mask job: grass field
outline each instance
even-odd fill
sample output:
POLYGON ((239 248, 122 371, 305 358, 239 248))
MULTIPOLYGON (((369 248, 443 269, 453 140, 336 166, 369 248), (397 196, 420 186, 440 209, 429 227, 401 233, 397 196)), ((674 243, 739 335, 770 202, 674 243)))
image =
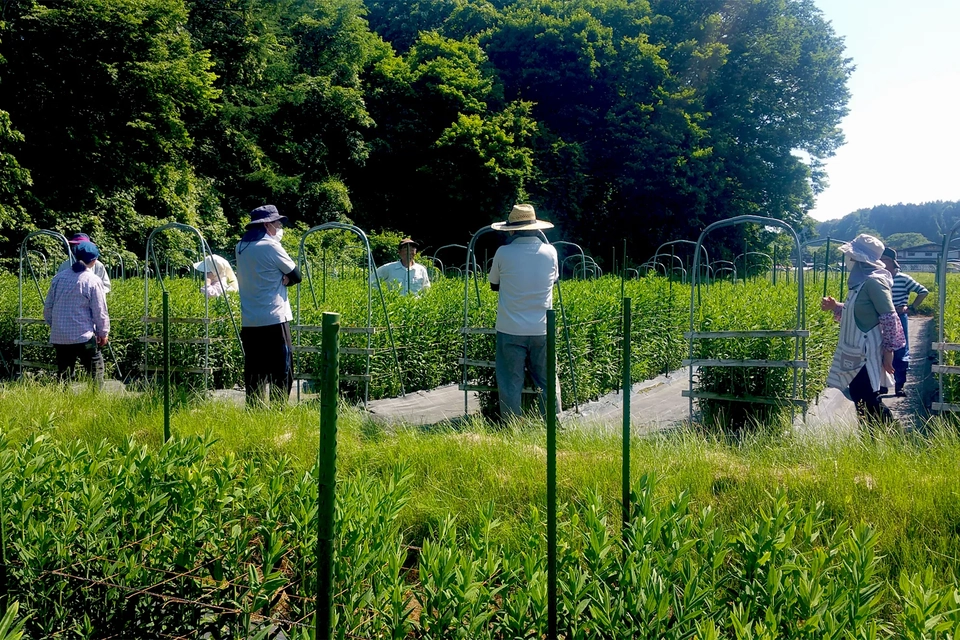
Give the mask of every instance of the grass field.
MULTIPOLYGON (((49 387, 9 385, 0 390, 8 559, 32 568, 13 571, 23 612, 35 612, 33 632, 81 629, 84 619, 70 606, 52 607, 53 590, 76 607, 81 583, 51 580, 45 572, 61 563, 82 575, 109 576, 145 589, 158 574, 140 570, 118 575, 114 558, 172 572, 220 563, 234 592, 224 593, 199 580, 177 582, 179 590, 247 612, 247 620, 273 601, 273 614, 290 620, 310 612, 302 599, 311 593, 309 515, 314 500, 318 410, 308 403, 278 412, 259 412, 219 403, 179 404, 171 422, 179 445, 160 448, 162 411, 156 398, 79 395, 49 387), (127 555, 123 527, 155 531, 162 517, 165 543, 127 555), (198 535, 198 553, 178 557, 184 542, 198 535), (277 573, 270 596, 257 595, 270 571, 277 573), (272 561, 263 541, 268 533, 276 546, 272 561), (27 508, 31 527, 12 526, 23 519, 27 508), (165 494, 163 509, 149 501, 165 494), (96 527, 84 520, 99 513, 96 527)), ((628 557, 647 548, 666 593, 689 586, 689 571, 704 571, 714 553, 724 553, 695 608, 703 637, 745 637, 735 627, 758 625, 775 612, 777 634, 751 637, 809 637, 797 630, 799 610, 772 597, 772 579, 785 594, 812 579, 821 589, 853 579, 842 563, 863 562, 864 610, 854 627, 862 631, 878 624, 879 637, 948 637, 907 634, 907 616, 917 615, 914 600, 931 599, 923 620, 950 621, 960 547, 960 480, 954 470, 960 444, 954 432, 941 429, 925 441, 886 436, 877 440, 818 441, 756 435, 732 443, 684 432, 632 442, 633 477, 640 515, 675 523, 694 547, 657 538, 630 547, 628 557), (751 545, 772 545, 769 556, 752 556, 751 545), (760 579, 765 595, 748 595, 760 579)), ((528 423, 495 432, 480 421, 460 429, 430 431, 377 425, 346 409, 340 424, 341 527, 377 542, 357 547, 360 539, 341 537, 338 549, 349 565, 339 571, 341 621, 363 638, 401 630, 415 637, 458 637, 427 611, 389 623, 385 607, 419 609, 432 597, 435 614, 446 606, 475 607, 465 618, 485 620, 470 637, 510 637, 541 625, 544 481, 543 425, 528 423), (372 576, 391 566, 393 588, 404 584, 402 594, 388 597, 372 576), (524 584, 533 589, 521 611, 505 612, 503 589, 520 599, 524 584), (478 580, 473 600, 460 592, 478 580)), ((611 560, 619 554, 620 441, 602 429, 562 431, 558 438, 558 486, 566 597, 589 608, 591 624, 576 637, 610 637, 603 615, 619 616, 626 593, 598 593, 592 577, 601 572, 607 586, 626 581, 625 566, 611 560), (591 546, 609 560, 591 559, 591 546)), ((92 596, 100 625, 121 624, 124 591, 92 596)), ((639 637, 687 637, 696 623, 666 614, 657 630, 635 631, 639 637)), ((812 627, 815 637, 828 637, 826 617, 812 627)), ((578 617, 568 610, 564 620, 573 625, 578 617)))

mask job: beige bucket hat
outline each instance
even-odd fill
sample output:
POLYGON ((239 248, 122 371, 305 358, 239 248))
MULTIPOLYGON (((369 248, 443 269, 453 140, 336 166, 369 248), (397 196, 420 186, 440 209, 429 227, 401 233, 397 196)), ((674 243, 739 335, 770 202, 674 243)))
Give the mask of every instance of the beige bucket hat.
POLYGON ((491 226, 494 230, 503 231, 543 230, 554 228, 553 224, 545 221, 537 220, 533 206, 528 204, 516 204, 510 213, 506 222, 493 223, 491 226))
POLYGON ((883 243, 875 237, 867 234, 860 234, 853 241, 844 244, 839 247, 839 251, 856 261, 865 263, 877 268, 885 269, 885 264, 880 260, 885 248, 883 243))

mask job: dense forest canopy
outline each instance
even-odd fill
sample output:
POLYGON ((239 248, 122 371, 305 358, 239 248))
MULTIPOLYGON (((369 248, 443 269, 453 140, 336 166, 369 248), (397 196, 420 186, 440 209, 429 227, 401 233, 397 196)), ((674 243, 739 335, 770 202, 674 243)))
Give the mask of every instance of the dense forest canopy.
POLYGON ((960 219, 960 202, 935 201, 919 204, 909 204, 883 205, 858 210, 839 219, 820 222, 817 229, 821 236, 830 236, 843 239, 851 239, 860 233, 873 233, 895 248, 901 249, 930 242, 940 243, 943 235, 947 234, 960 219))
POLYGON ((367 229, 400 229, 433 246, 465 240, 480 227, 502 217, 518 199, 536 204, 539 215, 558 224, 557 237, 578 241, 599 256, 626 238, 634 255, 645 256, 666 239, 695 238, 709 222, 740 214, 768 215, 798 225, 826 183, 822 164, 844 141, 838 126, 846 111, 851 61, 843 57, 843 43, 810 0, 366 0, 0 0, 0 252, 8 256, 26 231, 35 228, 89 231, 103 243, 141 252, 148 228, 168 219, 199 225, 215 245, 235 239, 249 209, 268 201, 305 226, 345 218, 367 229))

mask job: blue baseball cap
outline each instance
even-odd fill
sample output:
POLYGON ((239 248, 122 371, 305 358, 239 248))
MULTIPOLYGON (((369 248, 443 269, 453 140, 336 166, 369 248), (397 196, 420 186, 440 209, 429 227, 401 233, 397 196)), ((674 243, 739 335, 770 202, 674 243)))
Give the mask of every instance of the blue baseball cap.
POLYGON ((100 254, 99 250, 96 245, 89 241, 83 241, 76 245, 73 252, 76 259, 82 262, 87 263, 94 259, 99 258, 100 254))

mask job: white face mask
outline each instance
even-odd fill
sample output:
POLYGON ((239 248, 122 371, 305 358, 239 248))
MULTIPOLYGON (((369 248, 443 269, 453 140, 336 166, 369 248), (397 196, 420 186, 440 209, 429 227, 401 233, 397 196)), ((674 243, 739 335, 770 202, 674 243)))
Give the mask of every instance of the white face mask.
POLYGON ((279 241, 282 239, 284 230, 285 229, 281 228, 276 230, 274 238, 279 241))

